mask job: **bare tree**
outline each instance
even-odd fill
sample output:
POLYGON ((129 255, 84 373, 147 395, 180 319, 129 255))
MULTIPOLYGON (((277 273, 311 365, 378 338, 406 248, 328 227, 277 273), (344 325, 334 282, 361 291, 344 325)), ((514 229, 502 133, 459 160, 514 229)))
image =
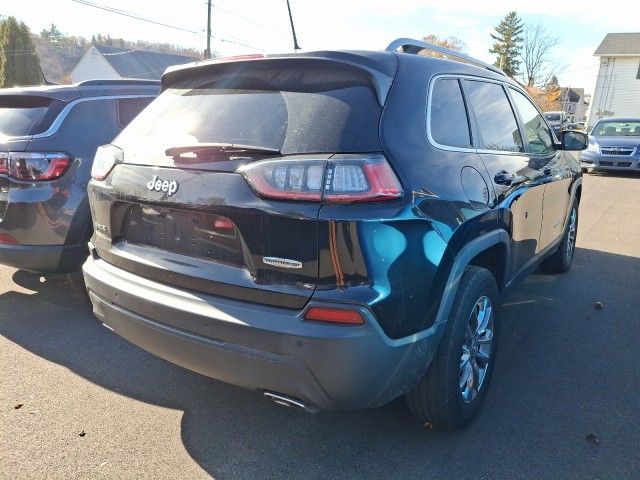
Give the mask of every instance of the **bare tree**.
MULTIPOLYGON (((424 37, 423 38, 425 42, 462 53, 466 48, 465 42, 454 36, 443 38, 433 34, 431 34, 424 37)), ((447 56, 440 53, 425 49, 419 52, 419 55, 440 58, 447 58, 447 56)))
POLYGON ((454 36, 450 36, 445 38, 442 38, 433 34, 431 34, 424 37, 424 41, 428 43, 459 52, 463 52, 467 46, 464 41, 454 36))
POLYGON ((548 82, 550 78, 558 73, 563 68, 555 64, 551 56, 551 50, 559 44, 559 38, 548 33, 546 29, 539 24, 525 26, 521 58, 524 68, 522 74, 524 84, 530 87, 544 85, 548 82))

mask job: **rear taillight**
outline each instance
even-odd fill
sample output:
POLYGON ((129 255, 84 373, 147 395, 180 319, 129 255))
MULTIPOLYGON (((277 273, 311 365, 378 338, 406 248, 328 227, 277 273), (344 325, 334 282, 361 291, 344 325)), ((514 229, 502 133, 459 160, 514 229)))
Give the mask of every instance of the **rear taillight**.
POLYGON ((13 237, 7 234, 0 233, 0 244, 6 244, 15 245, 20 243, 13 237))
POLYGON ((91 177, 97 180, 104 180, 118 163, 123 163, 124 159, 124 152, 119 148, 110 144, 109 144, 98 147, 92 166, 91 177))
POLYGON ((311 307, 306 313, 304 318, 307 320, 318 321, 332 323, 355 325, 360 325, 364 324, 364 319, 358 311, 354 310, 329 308, 317 307, 311 307))
POLYGON ((9 154, 6 152, 0 152, 0 174, 8 175, 9 171, 9 154))
POLYGON ((257 194, 264 198, 284 200, 337 203, 372 202, 393 200, 402 197, 403 191, 400 182, 383 155, 371 155, 352 158, 325 160, 282 159, 259 161, 243 167, 240 171, 257 194))
POLYGON ((73 160, 67 154, 61 153, 39 152, 0 152, 0 174, 4 174, 18 180, 31 181, 42 181, 53 180, 61 177, 69 168, 73 160))

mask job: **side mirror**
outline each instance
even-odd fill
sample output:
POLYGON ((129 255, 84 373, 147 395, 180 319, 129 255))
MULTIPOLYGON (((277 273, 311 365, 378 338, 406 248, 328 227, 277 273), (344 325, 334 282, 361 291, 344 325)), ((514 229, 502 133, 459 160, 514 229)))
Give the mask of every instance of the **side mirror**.
POLYGON ((588 136, 584 133, 579 131, 573 130, 566 130, 561 132, 561 139, 562 149, 572 151, 578 151, 586 149, 588 145, 588 136))

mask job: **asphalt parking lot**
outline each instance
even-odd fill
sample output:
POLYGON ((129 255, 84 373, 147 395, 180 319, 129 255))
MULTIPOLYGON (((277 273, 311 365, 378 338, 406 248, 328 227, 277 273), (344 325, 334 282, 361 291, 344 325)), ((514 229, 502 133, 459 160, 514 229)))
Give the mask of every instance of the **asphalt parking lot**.
POLYGON ((401 400, 375 410, 310 415, 269 404, 259 394, 217 382, 162 361, 118 338, 94 319, 84 298, 61 277, 43 278, 0 266, 0 478, 119 478, 316 479, 405 478, 436 479, 561 478, 592 479, 640 477, 640 176, 598 175, 585 176, 576 256, 572 270, 563 276, 533 275, 506 299, 502 314, 500 350, 491 390, 478 420, 462 432, 438 432, 422 427, 405 410, 401 400), (605 306, 601 311, 594 308, 596 300, 605 306))

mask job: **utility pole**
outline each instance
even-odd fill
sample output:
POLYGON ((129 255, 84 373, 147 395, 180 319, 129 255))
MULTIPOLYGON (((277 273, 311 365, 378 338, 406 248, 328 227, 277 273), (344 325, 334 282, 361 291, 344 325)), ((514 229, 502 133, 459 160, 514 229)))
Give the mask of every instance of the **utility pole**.
POLYGON ((570 98, 571 90, 569 84, 569 87, 565 87, 562 110, 565 113, 571 113, 569 112, 568 111, 568 105, 570 98))
POLYGON ((294 50, 299 50, 301 49, 299 45, 298 44, 295 29, 291 10, 289 0, 286 0, 290 21, 292 31, 294 46, 294 50))
POLYGON ((205 59, 210 59, 211 57, 211 50, 210 46, 211 40, 211 14, 212 4, 211 0, 208 0, 208 4, 207 2, 208 7, 207 24, 207 45, 205 53, 205 59))

